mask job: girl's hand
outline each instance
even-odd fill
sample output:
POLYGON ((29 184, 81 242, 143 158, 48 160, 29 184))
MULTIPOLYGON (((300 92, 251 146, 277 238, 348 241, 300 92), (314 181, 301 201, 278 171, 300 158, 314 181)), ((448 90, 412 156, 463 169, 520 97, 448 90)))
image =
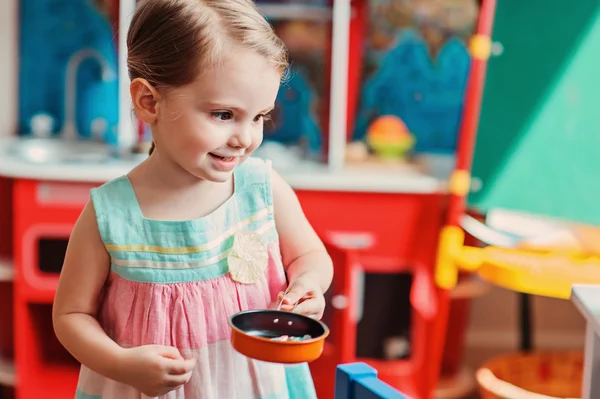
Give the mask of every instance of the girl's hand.
POLYGON ((319 320, 322 318, 325 307, 325 298, 319 284, 319 280, 311 277, 309 273, 299 276, 295 280, 291 281, 286 293, 280 292, 278 298, 278 302, 281 302, 281 310, 292 311, 319 320))
POLYGON ((164 395, 169 392, 176 389, 189 381, 196 362, 194 358, 188 359, 184 359, 176 348, 167 346, 155 345, 146 345, 138 347, 125 349, 123 358, 121 362, 121 372, 123 382, 133 387, 142 392, 145 396, 155 397, 164 395))

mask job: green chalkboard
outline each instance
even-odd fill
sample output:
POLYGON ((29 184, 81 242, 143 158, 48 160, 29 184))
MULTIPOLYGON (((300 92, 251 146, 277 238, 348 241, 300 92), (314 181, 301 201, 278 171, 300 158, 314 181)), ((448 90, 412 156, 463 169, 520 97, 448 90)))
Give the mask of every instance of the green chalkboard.
POLYGON ((479 209, 502 208, 530 212, 600 225, 600 0, 499 0, 493 38, 503 45, 504 53, 490 59, 472 174, 482 180, 483 188, 469 198, 469 204, 479 209))

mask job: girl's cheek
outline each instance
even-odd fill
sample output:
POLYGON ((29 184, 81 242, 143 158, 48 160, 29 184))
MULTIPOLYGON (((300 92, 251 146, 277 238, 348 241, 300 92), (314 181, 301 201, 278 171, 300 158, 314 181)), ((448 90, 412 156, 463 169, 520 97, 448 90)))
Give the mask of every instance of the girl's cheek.
POLYGON ((253 137, 251 148, 254 149, 258 148, 262 142, 264 137, 262 132, 260 132, 253 137))
POLYGON ((251 145, 246 151, 247 153, 251 153, 255 151, 259 146, 261 143, 261 141, 253 141, 251 145))

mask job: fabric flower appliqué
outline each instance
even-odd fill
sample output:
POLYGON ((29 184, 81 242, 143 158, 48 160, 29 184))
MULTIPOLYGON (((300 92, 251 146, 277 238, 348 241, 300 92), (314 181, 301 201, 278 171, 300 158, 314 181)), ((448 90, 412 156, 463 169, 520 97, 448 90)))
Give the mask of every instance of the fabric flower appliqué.
POLYGON ((243 284, 253 284, 257 282, 264 273, 268 265, 268 251, 267 247, 260 239, 259 234, 253 232, 243 231, 235 234, 234 239, 233 246, 229 253, 227 258, 230 276, 233 280, 243 284))

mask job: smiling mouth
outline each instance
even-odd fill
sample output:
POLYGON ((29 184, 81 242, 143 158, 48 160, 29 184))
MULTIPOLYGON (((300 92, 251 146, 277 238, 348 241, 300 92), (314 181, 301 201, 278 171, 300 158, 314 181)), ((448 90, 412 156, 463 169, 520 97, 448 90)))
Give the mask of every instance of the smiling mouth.
POLYGON ((230 162, 236 159, 238 157, 232 156, 234 157, 226 157, 218 155, 213 153, 209 153, 209 155, 219 160, 227 162, 230 162))

